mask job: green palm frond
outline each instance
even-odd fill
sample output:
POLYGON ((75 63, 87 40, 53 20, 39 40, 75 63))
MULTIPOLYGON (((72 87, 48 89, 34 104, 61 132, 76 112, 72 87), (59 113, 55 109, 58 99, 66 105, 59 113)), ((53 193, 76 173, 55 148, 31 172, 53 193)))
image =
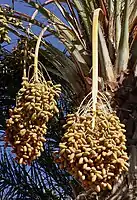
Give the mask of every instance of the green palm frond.
POLYGON ((115 68, 116 74, 118 74, 122 71, 125 71, 127 69, 129 56, 129 29, 128 31, 129 27, 129 10, 128 12, 129 6, 129 0, 126 0, 125 3, 125 7, 123 15, 123 25, 121 30, 121 34, 120 38, 119 45, 117 53, 116 63, 115 68))

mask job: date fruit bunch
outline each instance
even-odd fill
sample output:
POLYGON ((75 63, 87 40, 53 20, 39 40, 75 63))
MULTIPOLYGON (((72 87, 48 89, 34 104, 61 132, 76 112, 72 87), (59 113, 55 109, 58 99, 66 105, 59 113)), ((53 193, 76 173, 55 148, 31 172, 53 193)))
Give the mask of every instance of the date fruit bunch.
POLYGON ((80 181, 84 188, 99 192, 102 190, 108 189, 111 190, 115 181, 123 171, 128 171, 128 162, 127 164, 128 157, 126 151, 126 138, 124 134, 125 130, 125 125, 121 123, 119 119, 114 112, 105 112, 98 108, 96 112, 95 125, 94 129, 92 129, 92 122, 93 116, 92 109, 91 109, 84 113, 80 115, 76 114, 68 114, 64 127, 65 129, 65 133, 59 145, 59 151, 54 152, 54 158, 56 163, 58 163, 61 169, 65 169, 79 181, 80 181))
POLYGON ((8 29, 6 27, 8 24, 6 17, 4 15, 3 10, 0 6, 0 43, 7 42, 9 43, 10 41, 10 39, 8 35, 8 29))
POLYGON ((16 160, 21 164, 31 164, 31 162, 41 155, 41 151, 43 151, 43 144, 46 140, 43 134, 46 134, 48 121, 59 111, 57 107, 56 97, 60 97, 59 96, 61 92, 60 85, 53 85, 52 81, 38 82, 34 81, 29 83, 27 78, 23 78, 22 87, 19 91, 17 96, 16 105, 15 109, 10 109, 10 118, 6 122, 7 127, 5 139, 6 143, 6 147, 10 143, 13 149, 12 152, 16 154, 16 160))
POLYGON ((25 61, 27 66, 31 66, 33 63, 33 58, 32 60, 35 50, 35 44, 36 42, 32 40, 24 37, 25 38, 21 37, 23 38, 19 40, 17 46, 14 48, 13 53, 15 60, 15 65, 20 66, 21 69, 23 69, 24 65, 24 55, 26 55, 25 59, 26 59, 25 61))

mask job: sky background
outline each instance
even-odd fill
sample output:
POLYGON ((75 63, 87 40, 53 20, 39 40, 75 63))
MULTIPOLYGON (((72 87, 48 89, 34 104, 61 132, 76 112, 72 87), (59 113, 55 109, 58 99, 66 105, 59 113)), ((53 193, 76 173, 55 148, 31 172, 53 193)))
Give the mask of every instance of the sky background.
MULTIPOLYGON (((28 5, 27 5, 23 3, 19 1, 21 0, 15 0, 14 7, 14 9, 23 13, 25 13, 29 15, 30 16, 32 15, 35 10, 28 5)), ((47 41, 52 44, 56 47, 63 51, 64 49, 64 45, 60 43, 60 41, 53 36, 51 36, 47 38, 47 41)), ((10 33, 9 36, 10 36, 12 40, 11 39, 11 44, 4 44, 5 48, 9 50, 10 51, 15 45, 16 47, 17 37, 15 35, 10 33)), ((54 12, 57 16, 63 20, 62 17, 62 16, 58 10, 55 6, 54 4, 50 4, 52 5, 48 5, 47 8, 54 12)), ((11 6, 12 6, 12 0, 0 0, 0 4, 7 4, 11 6)), ((36 34, 39 34, 40 33, 40 29, 37 27, 33 26, 32 29, 36 34)), ((44 0, 40 0, 41 3, 43 3, 46 1, 44 0)), ((37 15, 37 17, 42 17, 39 15, 37 15)), ((42 20, 44 20, 43 17, 42 20)))

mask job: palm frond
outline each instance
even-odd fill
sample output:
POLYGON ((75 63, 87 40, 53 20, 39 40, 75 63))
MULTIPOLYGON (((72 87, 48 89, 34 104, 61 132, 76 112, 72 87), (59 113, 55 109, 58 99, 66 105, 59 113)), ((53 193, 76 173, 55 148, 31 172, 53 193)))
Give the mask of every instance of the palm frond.
POLYGON ((125 71, 127 68, 129 56, 129 29, 128 31, 129 27, 129 14, 128 10, 129 4, 129 0, 126 0, 125 2, 125 6, 123 18, 123 23, 122 21, 123 25, 122 27, 121 34, 119 44, 116 60, 115 69, 116 74, 122 72, 120 71, 125 71))
POLYGON ((6 153, 6 152, 1 150, 0 169, 0 193, 4 195, 0 197, 14 199, 22 198, 20 199, 30 199, 33 197, 34 199, 38 198, 41 199, 51 197, 51 199, 58 199, 57 194, 53 194, 52 190, 47 188, 46 177, 44 181, 43 183, 42 181, 44 180, 43 179, 37 168, 37 164, 30 167, 30 168, 19 165, 14 161, 10 154, 6 153), (34 170, 33 176, 32 177, 31 171, 34 170), (42 184, 42 183, 44 184, 44 188, 42 184))
POLYGON ((114 13, 115 17, 114 15, 115 21, 115 37, 116 51, 118 50, 119 43, 121 32, 121 25, 120 12, 120 8, 121 4, 120 6, 120 1, 116 0, 114 3, 114 13))

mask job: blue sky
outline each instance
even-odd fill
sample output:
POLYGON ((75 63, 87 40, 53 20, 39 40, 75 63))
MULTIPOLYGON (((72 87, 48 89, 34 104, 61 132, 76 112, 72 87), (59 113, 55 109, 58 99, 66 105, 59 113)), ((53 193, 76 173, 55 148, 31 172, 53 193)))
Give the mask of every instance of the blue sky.
MULTIPOLYGON (((23 13, 25 13, 31 16, 33 14, 34 10, 35 9, 33 9, 27 5, 21 2, 18 1, 20 0, 16 0, 14 5, 14 9, 23 13)), ((56 47, 60 49, 60 50, 64 50, 64 46, 53 36, 52 36, 48 38, 47 41, 54 45, 56 47)), ((11 44, 10 45, 6 45, 6 47, 9 51, 10 50, 16 45, 17 38, 14 35, 10 33, 10 37, 12 38, 11 44)), ((48 8, 53 11, 54 11, 54 12, 58 17, 62 17, 60 13, 54 5, 52 4, 53 5, 49 5, 48 8)), ((0 4, 7 4, 11 6, 12 4, 12 0, 0 0, 0 4)), ((37 28, 33 27, 33 31, 34 29, 38 35, 40 31, 38 28, 37 28)), ((42 3, 46 1, 44 0, 39 1, 42 3)))
MULTIPOLYGON (((15 0, 15 5, 14 3, 15 8, 14 6, 15 10, 16 10, 27 13, 30 15, 33 13, 33 9, 27 8, 27 6, 23 6, 23 3, 19 2, 19 0, 18 1, 18 2, 15 0)), ((7 4, 11 6, 12 4, 12 0, 0 0, 0 4, 7 4)))

